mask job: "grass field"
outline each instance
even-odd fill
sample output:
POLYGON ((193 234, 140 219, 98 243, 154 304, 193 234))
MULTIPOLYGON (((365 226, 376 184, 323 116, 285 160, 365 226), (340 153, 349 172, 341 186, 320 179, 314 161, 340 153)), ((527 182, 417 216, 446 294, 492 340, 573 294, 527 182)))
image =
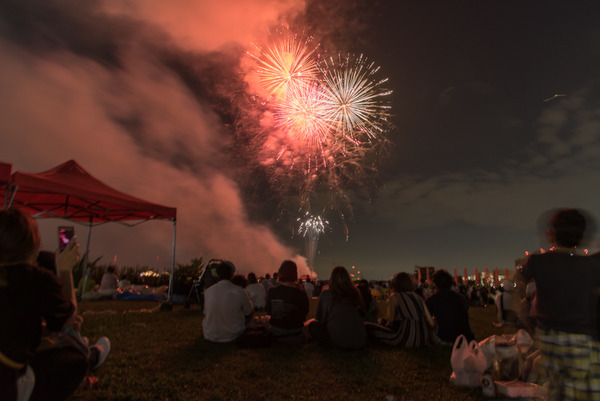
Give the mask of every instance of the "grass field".
MULTIPOLYGON (((276 344, 268 348, 244 349, 232 344, 214 344, 203 340, 201 325, 202 316, 196 306, 186 310, 176 305, 173 311, 163 312, 157 310, 158 303, 142 301, 100 301, 80 303, 80 310, 84 317, 83 334, 93 342, 105 334, 111 339, 112 350, 105 363, 95 374, 98 380, 95 384, 82 386, 73 396, 71 400, 168 400, 172 401, 201 400, 383 400, 391 394, 398 400, 456 400, 465 401, 485 399, 480 390, 453 387, 448 381, 451 371, 450 360, 451 348, 442 346, 419 349, 400 349, 371 346, 361 351, 346 351, 321 347, 316 344, 308 344, 298 348, 276 344)), ((478 341, 500 331, 491 324, 495 319, 495 307, 470 308, 470 320, 478 341)))

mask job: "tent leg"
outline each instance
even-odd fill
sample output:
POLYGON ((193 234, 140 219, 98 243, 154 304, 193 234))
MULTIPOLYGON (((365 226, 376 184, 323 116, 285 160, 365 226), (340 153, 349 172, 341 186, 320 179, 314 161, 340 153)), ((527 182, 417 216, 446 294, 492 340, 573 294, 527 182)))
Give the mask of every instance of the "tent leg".
POLYGON ((173 307, 173 292, 174 278, 175 260, 176 238, 176 220, 173 220, 173 231, 172 250, 171 271, 168 290, 167 301, 160 305, 160 311, 172 311, 173 307))
POLYGON ((81 290, 80 299, 85 292, 86 284, 89 277, 91 273, 91 269, 88 266, 89 257, 88 257, 90 245, 92 228, 92 223, 93 221, 91 217, 90 218, 88 232, 87 241, 84 256, 84 260, 81 261, 83 269, 85 269, 83 283, 81 290))

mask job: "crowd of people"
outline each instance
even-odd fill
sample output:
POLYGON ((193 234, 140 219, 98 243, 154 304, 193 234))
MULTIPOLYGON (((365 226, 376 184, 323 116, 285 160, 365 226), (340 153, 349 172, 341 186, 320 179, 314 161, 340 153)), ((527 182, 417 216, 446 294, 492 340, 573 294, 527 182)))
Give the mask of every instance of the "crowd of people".
POLYGON ((213 259, 206 268, 215 271, 209 276, 218 278, 218 284, 207 285, 204 291, 204 338, 216 342, 239 341, 244 344, 249 344, 248 337, 256 336, 258 326, 265 329, 259 332, 275 342, 302 344, 312 341, 345 349, 361 349, 372 343, 401 347, 420 347, 435 344, 452 344, 458 335, 463 334, 470 339, 474 338, 468 318, 468 302, 455 285, 453 277, 443 270, 437 271, 433 278, 434 291, 427 297, 417 291, 417 284, 412 276, 403 272, 396 274, 390 283, 369 283, 366 279, 353 280, 345 267, 339 265, 333 269, 328 280, 315 283, 308 277, 299 280, 296 262, 284 260, 276 273, 266 275, 259 283, 254 273, 250 273, 247 278, 235 273, 235 268, 231 262, 213 259), (318 298, 315 317, 307 320, 311 298, 318 298), (378 307, 377 303, 385 303, 385 308, 378 307))
MULTIPOLYGON (((232 262, 212 259, 204 269, 212 274, 202 293, 204 318, 202 323, 203 335, 206 340, 221 343, 237 342, 244 346, 265 346, 275 342, 297 345, 313 342, 343 349, 363 349, 371 343, 387 346, 412 348, 433 345, 452 345, 458 336, 463 335, 469 340, 475 339, 469 321, 468 308, 473 305, 497 305, 498 324, 524 328, 537 337, 541 354, 539 365, 548 383, 548 400, 577 400, 600 399, 600 355, 599 320, 600 255, 584 255, 578 249, 586 228, 586 218, 574 208, 557 211, 550 222, 547 233, 554 246, 549 252, 531 255, 497 293, 481 287, 459 283, 445 270, 435 272, 431 284, 417 283, 414 277, 404 272, 397 273, 389 283, 370 283, 363 279, 354 281, 345 266, 335 266, 327 281, 314 283, 307 277, 299 279, 296 262, 284 259, 277 271, 260 279, 253 272, 245 276, 237 273, 232 262), (318 298, 314 319, 307 319, 312 298, 318 298), (377 308, 384 301, 385 308, 377 308)), ((72 271, 79 258, 78 244, 72 240, 63 252, 40 251, 40 237, 35 220, 17 209, 0 210, 0 322, 0 400, 61 400, 69 396, 89 374, 102 365, 110 350, 110 340, 104 336, 92 345, 80 333, 82 318, 78 315, 72 271)), ((113 270, 108 269, 100 283, 102 291, 113 291, 119 284, 113 270)))
MULTIPOLYGON (((397 273, 390 283, 385 313, 378 315, 373 296, 383 294, 379 289, 371 288, 366 281, 353 282, 344 266, 335 267, 320 294, 315 318, 306 321, 309 296, 298 279, 296 264, 289 260, 283 262, 275 277, 279 276, 275 281, 267 276, 264 281, 265 310, 270 319, 270 337, 275 341, 302 344, 311 341, 347 349, 361 349, 371 342, 396 347, 419 347, 435 344, 452 344, 461 333, 470 341, 475 338, 469 323, 468 310, 470 305, 496 305, 499 326, 507 325, 528 330, 539 342, 539 356, 537 367, 546 386, 548 400, 600 400, 600 297, 600 255, 582 254, 578 249, 586 228, 586 218, 576 209, 563 209, 556 212, 549 223, 547 233, 554 246, 549 252, 532 255, 498 291, 479 286, 456 284, 450 274, 442 270, 434 274, 433 285, 417 285, 411 276, 403 272, 397 273)), ((236 319, 251 328, 254 323, 252 302, 248 296, 238 301, 244 305, 226 319, 236 319)), ((245 336, 248 331, 240 327, 237 338, 214 337, 205 331, 204 336, 211 341, 234 341, 245 336)), ((208 319, 220 309, 205 304, 205 315, 208 319)))

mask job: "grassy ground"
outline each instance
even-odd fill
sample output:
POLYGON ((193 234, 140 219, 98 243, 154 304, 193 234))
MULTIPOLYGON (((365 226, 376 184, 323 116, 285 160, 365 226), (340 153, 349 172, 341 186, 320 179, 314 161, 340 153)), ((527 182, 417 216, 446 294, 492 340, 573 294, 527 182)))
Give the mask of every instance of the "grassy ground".
MULTIPOLYGON (((84 386, 75 393, 71 400, 168 400, 172 401, 201 400, 384 400, 387 395, 394 395, 398 401, 439 400, 483 400, 480 389, 453 388, 447 381, 451 373, 450 359, 451 347, 433 347, 415 350, 407 349, 395 349, 373 346, 361 351, 347 351, 323 348, 313 343, 296 348, 278 344, 263 349, 242 349, 234 345, 209 343, 203 339, 201 327, 202 315, 195 306, 188 310, 176 305, 172 312, 159 312, 157 303, 140 301, 101 301, 80 303, 80 309, 84 317, 83 333, 93 342, 103 335, 110 336, 112 350, 104 365, 96 372, 98 383, 84 386)), ((470 308, 471 323, 478 341, 499 331, 492 324, 495 318, 495 307, 470 308)))

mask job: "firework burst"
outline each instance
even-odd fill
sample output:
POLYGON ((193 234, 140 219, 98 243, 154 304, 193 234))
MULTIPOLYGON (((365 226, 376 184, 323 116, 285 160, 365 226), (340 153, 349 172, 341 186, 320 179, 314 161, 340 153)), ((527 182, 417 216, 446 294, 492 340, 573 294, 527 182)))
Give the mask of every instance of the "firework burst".
POLYGON ((265 49, 257 45, 258 55, 248 54, 256 60, 258 65, 256 70, 259 81, 267 95, 280 99, 286 97, 289 90, 300 88, 311 83, 318 72, 316 61, 316 47, 310 47, 311 38, 303 39, 295 35, 287 34, 280 41, 265 49))
POLYGON ((279 103, 274 106, 276 119, 278 128, 287 132, 296 140, 310 147, 319 146, 327 142, 327 136, 331 133, 334 126, 331 120, 328 119, 330 112, 327 106, 327 98, 321 86, 314 84, 306 84, 288 89, 286 98, 283 102, 279 103))
POLYGON ((309 256, 314 258, 316 243, 329 223, 321 217, 313 215, 313 210, 338 210, 345 209, 351 211, 349 196, 344 192, 353 186, 360 187, 368 172, 375 171, 375 162, 381 155, 380 151, 388 141, 385 134, 389 127, 390 109, 387 98, 392 93, 383 87, 388 79, 376 79, 380 69, 361 55, 357 57, 349 54, 324 59, 317 53, 318 45, 312 45, 313 37, 278 32, 278 37, 267 47, 256 46, 256 54, 248 53, 251 61, 247 81, 258 86, 251 85, 256 99, 255 108, 250 105, 242 114, 259 122, 256 130, 249 133, 245 152, 250 152, 281 198, 296 198, 302 218, 297 219, 299 232, 312 246, 309 256), (327 205, 314 199, 327 199, 327 205))
POLYGON ((349 54, 343 58, 339 56, 337 62, 332 58, 320 68, 323 78, 329 120, 335 122, 336 134, 354 142, 365 137, 372 140, 384 132, 388 120, 390 107, 385 103, 385 99, 391 92, 381 87, 388 79, 375 80, 374 76, 380 69, 372 63, 368 64, 366 59, 362 55, 353 60, 349 54))

